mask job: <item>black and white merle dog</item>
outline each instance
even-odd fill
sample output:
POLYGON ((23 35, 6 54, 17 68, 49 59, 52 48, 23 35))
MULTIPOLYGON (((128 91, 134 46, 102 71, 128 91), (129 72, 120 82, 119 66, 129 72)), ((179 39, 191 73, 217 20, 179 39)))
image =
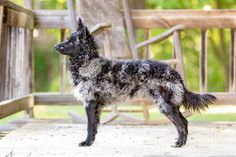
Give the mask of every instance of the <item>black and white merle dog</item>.
POLYGON ((82 22, 79 18, 77 31, 71 34, 69 38, 65 41, 56 45, 55 48, 61 54, 69 56, 69 74, 75 97, 83 102, 86 112, 88 121, 87 128, 87 136, 86 140, 80 143, 79 146, 89 146, 93 144, 96 134, 102 108, 115 102, 123 100, 128 97, 133 97, 140 90, 146 93, 153 99, 155 104, 159 107, 160 112, 167 116, 171 122, 175 125, 178 133, 178 138, 175 144, 175 147, 180 147, 186 144, 188 131, 188 121, 183 116, 179 110, 180 106, 183 105, 187 110, 198 111, 207 107, 216 99, 214 96, 207 94, 196 94, 191 92, 186 89, 180 76, 177 71, 162 62, 147 60, 129 60, 125 61, 117 60, 110 60, 98 55, 98 47, 93 37, 89 32, 86 26, 82 22))

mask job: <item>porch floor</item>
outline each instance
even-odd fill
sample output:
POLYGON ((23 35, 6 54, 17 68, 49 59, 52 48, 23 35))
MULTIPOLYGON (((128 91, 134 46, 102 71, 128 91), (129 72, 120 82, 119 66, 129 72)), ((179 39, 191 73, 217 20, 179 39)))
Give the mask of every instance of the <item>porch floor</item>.
POLYGON ((83 140, 86 135, 86 125, 82 124, 75 124, 64 121, 59 122, 51 120, 33 120, 7 134, 0 141, 0 157, 4 157, 11 154, 14 157, 56 157, 99 156, 120 156, 124 157, 129 156, 142 156, 146 157, 163 156, 192 156, 236 156, 236 151, 235 147, 236 143, 236 122, 194 123, 189 123, 189 136, 187 144, 181 148, 171 148, 176 136, 176 130, 171 124, 163 125, 104 125, 100 126, 96 140, 93 146, 89 147, 78 147, 78 143, 83 140))

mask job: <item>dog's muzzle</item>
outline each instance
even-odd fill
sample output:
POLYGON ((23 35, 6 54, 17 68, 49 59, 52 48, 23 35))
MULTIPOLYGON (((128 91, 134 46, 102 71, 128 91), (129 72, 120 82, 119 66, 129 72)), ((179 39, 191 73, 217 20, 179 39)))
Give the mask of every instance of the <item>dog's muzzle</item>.
POLYGON ((54 47, 58 53, 62 53, 66 50, 65 49, 64 47, 59 45, 60 44, 55 45, 54 47))

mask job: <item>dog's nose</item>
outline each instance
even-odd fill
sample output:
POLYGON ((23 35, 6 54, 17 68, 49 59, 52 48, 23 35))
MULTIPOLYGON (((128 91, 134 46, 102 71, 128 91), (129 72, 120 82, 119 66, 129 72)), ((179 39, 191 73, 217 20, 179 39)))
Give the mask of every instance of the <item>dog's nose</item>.
POLYGON ((54 48, 58 51, 64 51, 64 47, 59 45, 54 45, 54 48))
POLYGON ((54 47, 57 51, 59 49, 59 45, 55 44, 57 45, 54 45, 54 47))

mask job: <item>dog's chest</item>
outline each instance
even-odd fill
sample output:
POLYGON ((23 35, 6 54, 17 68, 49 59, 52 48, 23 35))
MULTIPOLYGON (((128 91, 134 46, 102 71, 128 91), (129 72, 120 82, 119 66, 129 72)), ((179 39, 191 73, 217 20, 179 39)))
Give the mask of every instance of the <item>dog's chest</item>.
POLYGON ((99 59, 95 59, 93 60, 87 64, 86 64, 83 66, 79 68, 79 74, 83 77, 90 78, 90 79, 95 77, 100 73, 102 69, 102 65, 99 59))

